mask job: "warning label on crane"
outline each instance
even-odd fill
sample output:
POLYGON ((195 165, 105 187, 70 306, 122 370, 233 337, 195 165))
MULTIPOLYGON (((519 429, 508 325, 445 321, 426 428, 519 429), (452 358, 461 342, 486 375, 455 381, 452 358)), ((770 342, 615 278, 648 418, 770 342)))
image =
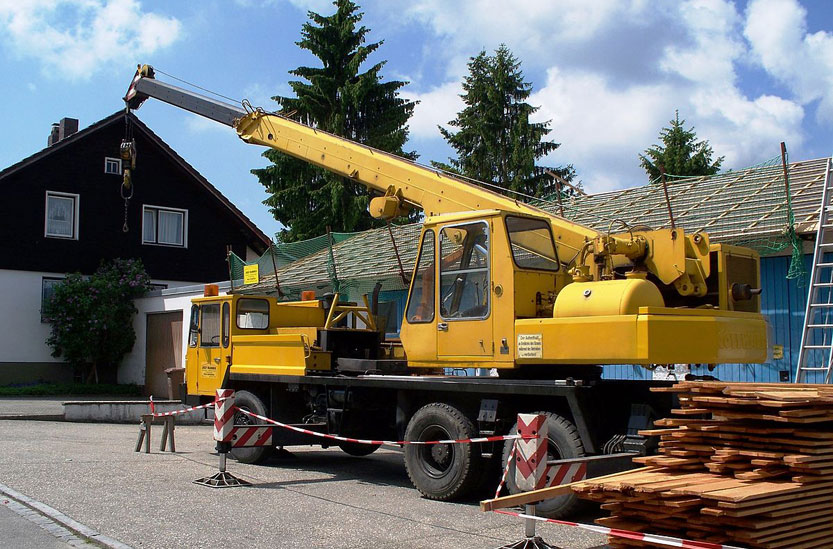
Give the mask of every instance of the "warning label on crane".
POLYGON ((543 358, 542 346, 542 334, 519 334, 517 337, 517 358, 543 358))

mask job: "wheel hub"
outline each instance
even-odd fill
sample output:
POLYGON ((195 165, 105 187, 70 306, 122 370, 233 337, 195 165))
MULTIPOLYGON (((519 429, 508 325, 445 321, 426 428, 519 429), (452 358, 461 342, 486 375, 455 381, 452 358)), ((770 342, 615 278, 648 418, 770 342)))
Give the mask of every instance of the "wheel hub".
POLYGON ((431 454, 432 459, 439 465, 442 466, 447 465, 451 453, 448 445, 444 444, 436 444, 432 445, 431 454))

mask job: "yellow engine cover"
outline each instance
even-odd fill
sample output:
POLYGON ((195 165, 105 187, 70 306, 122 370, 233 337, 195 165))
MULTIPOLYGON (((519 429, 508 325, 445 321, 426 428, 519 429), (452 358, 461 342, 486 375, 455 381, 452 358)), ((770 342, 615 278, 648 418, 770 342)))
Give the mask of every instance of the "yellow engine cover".
POLYGON ((637 313, 640 307, 664 307, 664 301, 658 288, 653 283, 643 279, 627 279, 591 282, 578 282, 570 284, 561 290, 556 299, 553 314, 554 318, 618 315, 632 315, 637 313))

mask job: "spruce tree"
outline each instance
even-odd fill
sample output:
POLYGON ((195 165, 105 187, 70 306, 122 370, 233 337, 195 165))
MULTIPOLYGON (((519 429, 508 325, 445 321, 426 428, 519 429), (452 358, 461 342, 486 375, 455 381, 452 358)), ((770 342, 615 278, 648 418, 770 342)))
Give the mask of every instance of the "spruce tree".
POLYGON ((679 111, 675 111, 675 119, 670 121, 670 126, 662 129, 660 135, 661 145, 656 144, 646 150, 644 154, 640 154, 641 166, 646 172, 652 182, 658 181, 663 167, 666 174, 681 176, 698 176, 713 175, 717 173, 725 157, 720 157, 712 162, 713 150, 707 140, 701 141, 696 141, 696 134, 693 127, 687 130, 684 128, 685 120, 680 120, 679 111))
MULTIPOLYGON (((415 103, 399 97, 399 90, 407 83, 402 81, 383 82, 380 73, 385 61, 379 62, 361 72, 362 65, 383 43, 365 43, 369 29, 359 25, 363 15, 351 0, 335 0, 336 12, 326 17, 309 10, 308 21, 303 25, 298 46, 309 51, 321 61, 321 67, 299 67, 289 72, 300 79, 289 82, 296 97, 273 96, 285 115, 306 124, 394 154, 413 157, 402 150, 408 136, 408 121, 412 115, 415 103)), ((284 242, 301 240, 325 234, 327 226, 338 232, 363 230, 374 226, 374 221, 367 212, 368 193, 363 186, 274 150, 268 150, 263 154, 272 164, 264 168, 252 170, 271 195, 264 201, 276 219, 284 225, 280 238, 284 242)))
POLYGON ((470 178, 536 197, 551 197, 556 192, 557 186, 544 170, 549 169, 570 181, 574 174, 572 166, 549 168, 535 165, 537 160, 558 148, 560 144, 544 139, 550 133, 549 122, 531 122, 530 117, 539 109, 526 102, 532 91, 531 83, 525 81, 520 62, 505 45, 500 45, 493 56, 488 56, 484 50, 470 60, 468 66, 469 72, 462 84, 465 107, 449 125, 458 129, 455 133, 440 126, 440 133, 454 149, 458 157, 450 159, 450 166, 437 165, 470 178))

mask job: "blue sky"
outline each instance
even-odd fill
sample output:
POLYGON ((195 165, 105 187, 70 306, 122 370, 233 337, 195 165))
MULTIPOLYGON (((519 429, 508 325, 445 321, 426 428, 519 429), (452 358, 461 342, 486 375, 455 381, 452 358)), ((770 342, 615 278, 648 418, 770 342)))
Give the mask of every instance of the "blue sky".
MULTIPOLYGON (((658 133, 679 108, 681 116, 726 159, 724 168, 741 168, 776 156, 780 140, 786 141, 792 161, 833 155, 833 2, 826 0, 693 0, 660 2, 644 0, 459 0, 367 0, 360 3, 371 40, 386 42, 370 61, 388 60, 382 76, 410 81, 402 94, 421 101, 411 122, 410 150, 418 152, 422 161, 444 160, 451 154, 436 128, 452 119, 462 106, 458 96, 467 60, 482 49, 492 51, 503 42, 515 53, 535 91, 530 102, 539 107, 539 120, 551 120, 551 138, 563 145, 543 162, 552 165, 572 163, 590 193, 646 183, 636 155, 657 141, 658 133)), ((164 71, 217 92, 272 109, 271 95, 288 93, 289 69, 317 61, 295 45, 308 9, 330 14, 331 2, 318 0, 261 0, 166 2, 130 0, 0 0, 0 115, 4 129, 0 143, 0 167, 5 167, 44 148, 51 124, 66 116, 79 118, 83 128, 123 108, 121 100, 137 63, 149 63, 164 71)), ((266 165, 259 148, 241 143, 231 129, 150 100, 136 114, 270 235, 280 227, 261 203, 267 194, 248 170, 266 165)))

